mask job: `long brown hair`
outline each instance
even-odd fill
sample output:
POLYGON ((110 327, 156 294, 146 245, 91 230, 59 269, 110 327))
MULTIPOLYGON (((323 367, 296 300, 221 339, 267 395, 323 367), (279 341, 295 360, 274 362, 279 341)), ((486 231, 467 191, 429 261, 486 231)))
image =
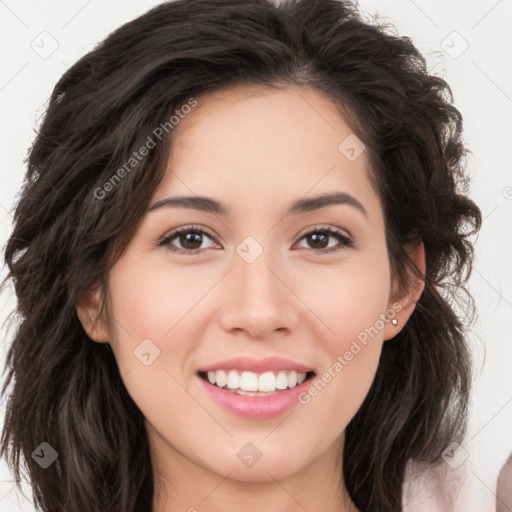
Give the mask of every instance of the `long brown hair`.
POLYGON ((362 406, 347 427, 343 463, 343 477, 350 496, 360 511, 400 511, 405 470, 409 460, 435 465, 446 446, 464 436, 472 370, 464 325, 474 308, 468 293, 464 308, 457 312, 452 300, 464 292, 474 250, 468 238, 480 228, 482 214, 468 196, 461 114, 453 105, 449 84, 427 71, 425 60, 408 38, 396 36, 389 27, 364 21, 352 3, 332 0, 293 0, 276 5, 268 0, 179 0, 165 3, 117 29, 67 71, 55 86, 45 115, 29 154, 25 181, 14 214, 14 227, 4 253, 9 272, 3 286, 11 279, 17 296, 17 325, 8 353, 3 394, 9 392, 0 454, 6 458, 18 480, 23 463, 28 470, 36 505, 46 512, 106 511, 131 512, 152 510, 153 476, 144 418, 126 391, 110 346, 90 341, 76 315, 75 304, 81 290, 107 284, 109 270, 131 239, 156 188, 163 176, 173 133, 169 128, 151 151, 107 191, 106 184, 162 124, 195 95, 236 85, 309 86, 333 99, 347 123, 366 146, 386 220, 386 235, 393 277, 404 286, 412 266, 404 249, 408 241, 421 237, 426 251, 425 289, 411 318, 393 341, 385 343, 373 385, 362 406), (54 463, 44 470, 30 455, 44 441, 59 453, 54 463))

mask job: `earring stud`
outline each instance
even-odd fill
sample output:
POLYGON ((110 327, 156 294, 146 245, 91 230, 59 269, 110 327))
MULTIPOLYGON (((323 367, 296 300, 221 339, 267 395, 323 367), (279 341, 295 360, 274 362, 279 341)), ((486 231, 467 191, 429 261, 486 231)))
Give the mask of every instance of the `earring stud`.
POLYGON ((398 320, 396 319, 392 319, 392 321, 391 321, 394 326, 397 326, 398 324, 398 320))

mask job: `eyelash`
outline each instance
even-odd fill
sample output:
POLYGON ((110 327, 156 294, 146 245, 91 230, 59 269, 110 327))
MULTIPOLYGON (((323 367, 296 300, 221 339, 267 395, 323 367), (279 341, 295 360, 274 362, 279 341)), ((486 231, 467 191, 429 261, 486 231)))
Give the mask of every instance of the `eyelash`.
MULTIPOLYGON (((199 226, 192 225, 176 229, 170 233, 165 235, 156 242, 157 247, 165 246, 167 250, 175 254, 189 255, 202 253, 205 249, 183 249, 171 247, 170 242, 181 234, 193 232, 199 234, 207 236, 217 243, 213 236, 199 226)), ((304 249, 310 253, 316 253, 325 254, 330 253, 344 249, 356 247, 353 239, 343 232, 334 228, 321 228, 315 227, 303 234, 300 239, 301 240, 311 234, 316 233, 321 233, 336 237, 342 244, 330 248, 318 249, 304 249)))

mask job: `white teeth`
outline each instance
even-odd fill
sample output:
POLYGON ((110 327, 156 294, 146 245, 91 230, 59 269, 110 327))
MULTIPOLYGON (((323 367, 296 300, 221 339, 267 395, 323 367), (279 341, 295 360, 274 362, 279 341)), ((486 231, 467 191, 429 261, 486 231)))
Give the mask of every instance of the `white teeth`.
POLYGON ((258 381, 258 385, 259 391, 267 392, 276 391, 276 377, 272 371, 268 371, 260 375, 258 381))
POLYGON ((213 373, 217 374, 216 375, 215 378, 215 382, 217 386, 222 387, 226 386, 227 380, 227 376, 225 371, 223 370, 219 370, 213 373))
POLYGON ((232 390, 238 390, 242 392, 274 392, 277 390, 283 390, 289 388, 293 388, 303 383, 307 377, 306 373, 302 373, 294 371, 269 371, 259 374, 254 372, 246 371, 240 373, 236 370, 218 370, 207 372, 208 382, 221 388, 227 387, 232 390))
POLYGON ((240 380, 240 389, 246 391, 258 391, 258 377, 255 373, 246 371, 242 373, 240 380))
POLYGON ((286 389, 288 386, 288 377, 286 372, 282 371, 280 371, 277 376, 276 381, 276 389, 286 389))
POLYGON ((236 389, 240 388, 240 378, 236 370, 230 370, 227 376, 227 382, 226 384, 229 389, 236 389))

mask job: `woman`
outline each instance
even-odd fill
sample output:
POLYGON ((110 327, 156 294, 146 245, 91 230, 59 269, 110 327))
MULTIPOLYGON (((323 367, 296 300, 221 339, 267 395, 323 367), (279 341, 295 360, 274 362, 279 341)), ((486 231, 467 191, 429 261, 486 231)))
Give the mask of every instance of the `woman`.
POLYGON ((159 6, 117 30, 66 72, 54 89, 48 109, 29 156, 27 173, 5 257, 16 292, 21 320, 8 355, 4 394, 11 383, 1 448, 18 478, 21 458, 27 462, 36 502, 44 511, 101 511, 254 510, 401 511, 406 471, 440 463, 445 450, 464 436, 470 381, 470 361, 463 322, 450 303, 463 288, 471 267, 472 247, 467 238, 481 227, 480 211, 467 195, 461 115, 452 104, 447 82, 428 73, 423 58, 410 41, 363 21, 352 5, 331 0, 286 2, 278 6, 266 0, 180 0, 159 6))

